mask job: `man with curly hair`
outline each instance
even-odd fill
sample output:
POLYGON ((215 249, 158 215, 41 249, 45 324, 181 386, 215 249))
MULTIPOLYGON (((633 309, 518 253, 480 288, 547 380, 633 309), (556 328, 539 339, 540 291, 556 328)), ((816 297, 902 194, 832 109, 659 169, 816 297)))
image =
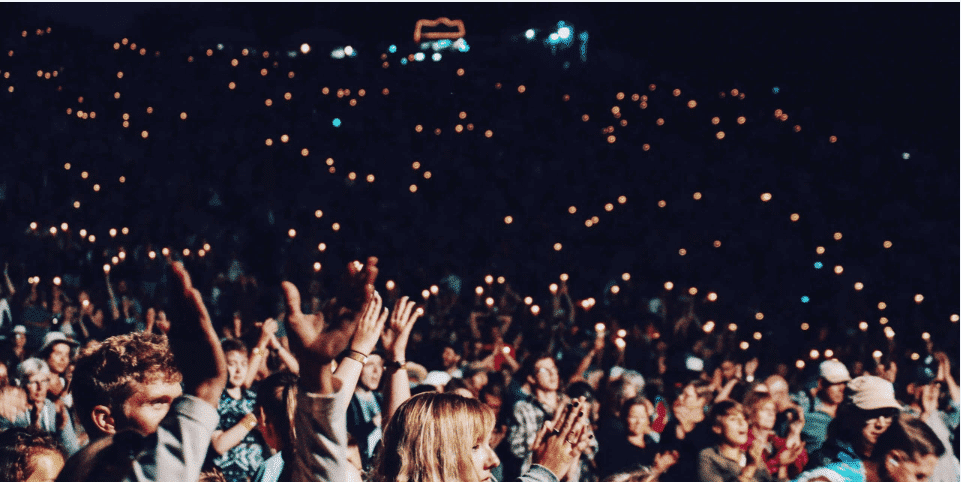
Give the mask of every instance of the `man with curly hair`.
POLYGON ((154 433, 175 399, 182 395, 182 376, 175 363, 166 336, 142 332, 136 332, 108 338, 98 346, 85 349, 78 358, 72 385, 76 407, 83 425, 92 441, 128 428, 135 430, 143 435, 154 433))

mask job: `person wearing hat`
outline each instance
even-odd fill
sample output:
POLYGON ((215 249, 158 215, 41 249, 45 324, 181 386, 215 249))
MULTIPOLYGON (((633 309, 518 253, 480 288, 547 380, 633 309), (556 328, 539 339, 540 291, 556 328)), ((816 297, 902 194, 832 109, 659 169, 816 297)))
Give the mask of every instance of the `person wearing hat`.
POLYGON ((849 462, 870 458, 879 436, 884 433, 899 416, 901 412, 901 406, 895 397, 892 383, 880 377, 865 375, 851 380, 847 385, 845 400, 837 409, 837 414, 828 427, 828 436, 820 450, 811 457, 808 469, 841 462, 849 462))
POLYGON ((843 402, 846 385, 851 379, 849 372, 845 365, 839 361, 831 359, 821 363, 814 398, 805 406, 804 423, 801 433, 801 437, 811 452, 817 451, 827 438, 828 426, 835 417, 839 406, 843 402))
POLYGON ((952 416, 956 420, 958 412, 958 401, 954 398, 957 394, 956 390, 949 390, 951 394, 949 413, 939 409, 939 403, 942 386, 950 384, 950 361, 941 353, 937 358, 933 355, 929 355, 917 363, 912 369, 907 371, 909 378, 906 387, 906 412, 918 417, 928 425, 947 449, 945 454, 940 456, 930 481, 935 482, 955 482, 961 479, 961 469, 959 461, 952 448, 952 437, 956 437, 957 425, 952 423, 952 416))
MULTIPOLYGON (((38 352, 38 356, 46 362, 50 370, 51 378, 47 396, 53 401, 57 401, 61 397, 67 395, 64 391, 67 386, 67 380, 70 376, 69 369, 72 360, 73 350, 80 344, 67 337, 63 332, 53 331, 45 335, 43 344, 38 352)), ((68 407, 72 406, 70 399, 64 399, 68 407)))

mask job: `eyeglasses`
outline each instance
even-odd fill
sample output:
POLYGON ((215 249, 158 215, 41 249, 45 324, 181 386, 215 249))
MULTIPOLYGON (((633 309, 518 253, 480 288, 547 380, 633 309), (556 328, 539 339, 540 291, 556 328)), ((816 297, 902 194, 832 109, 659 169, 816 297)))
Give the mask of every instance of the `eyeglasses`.
POLYGON ((900 410, 896 408, 881 408, 879 409, 871 410, 866 412, 864 422, 866 424, 874 424, 882 418, 886 418, 891 420, 898 416, 900 410))

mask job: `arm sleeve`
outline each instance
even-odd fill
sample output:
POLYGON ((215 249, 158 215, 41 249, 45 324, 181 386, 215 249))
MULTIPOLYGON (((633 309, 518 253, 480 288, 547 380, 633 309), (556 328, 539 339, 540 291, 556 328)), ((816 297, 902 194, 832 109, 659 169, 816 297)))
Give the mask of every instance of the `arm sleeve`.
POLYGON ((297 449, 291 458, 291 481, 330 481, 347 480, 347 465, 346 447, 347 443, 346 420, 346 408, 343 398, 336 395, 318 395, 305 392, 298 394, 298 403, 295 418, 297 430, 297 449))
POLYGON ((738 474, 733 474, 719 463, 720 461, 715 457, 719 457, 712 449, 704 449, 698 454, 697 463, 697 482, 738 482, 738 474))
POLYGON ((189 395, 177 399, 161 423, 155 436, 149 438, 154 446, 142 451, 133 464, 133 480, 141 482, 182 482, 198 480, 202 465, 205 459, 212 435, 219 421, 219 415, 214 407, 200 399, 189 395))
POLYGON ((530 447, 527 418, 525 413, 526 409, 526 402, 520 401, 514 405, 513 416, 509 428, 508 437, 511 453, 516 457, 520 459, 525 459, 528 454, 530 447))
POLYGON ((532 465, 530 469, 523 475, 517 479, 517 482, 558 482, 558 478, 551 471, 544 467, 539 465, 532 465))
POLYGON ((59 440, 67 452, 68 457, 78 452, 82 447, 76 434, 73 423, 72 414, 68 416, 71 418, 66 423, 64 429, 58 431, 59 440))

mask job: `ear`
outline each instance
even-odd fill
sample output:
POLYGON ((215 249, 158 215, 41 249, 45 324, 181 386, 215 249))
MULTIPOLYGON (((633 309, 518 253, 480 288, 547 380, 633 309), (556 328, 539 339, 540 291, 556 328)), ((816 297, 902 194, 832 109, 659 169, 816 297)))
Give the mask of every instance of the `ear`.
POLYGON ((95 426, 103 433, 108 435, 112 435, 116 433, 115 422, 113 415, 112 417, 111 409, 103 405, 97 405, 92 410, 91 417, 95 426))
POLYGON ((884 458, 885 469, 889 473, 898 470, 896 469, 908 462, 910 458, 906 451, 894 449, 887 453, 884 458))
POLYGON ((716 434, 718 435, 722 435, 723 433, 723 429, 721 426, 717 425, 713 425, 712 427, 712 431, 716 434))

